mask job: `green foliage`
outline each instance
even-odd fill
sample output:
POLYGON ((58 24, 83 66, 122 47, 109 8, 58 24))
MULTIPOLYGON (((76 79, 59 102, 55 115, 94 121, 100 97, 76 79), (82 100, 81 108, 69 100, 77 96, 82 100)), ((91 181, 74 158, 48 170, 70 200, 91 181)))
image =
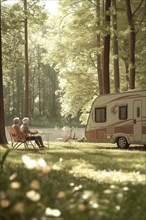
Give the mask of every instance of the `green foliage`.
MULTIPOLYGON (((88 121, 86 116, 89 111, 91 103, 95 96, 99 94, 98 76, 97 65, 97 56, 98 54, 102 55, 103 51, 103 37, 109 33, 112 37, 114 33, 112 26, 112 24, 108 30, 105 30, 104 23, 104 12, 102 11, 103 3, 100 3, 100 16, 97 12, 97 1, 77 1, 68 0, 64 1, 58 1, 60 11, 59 15, 48 21, 48 26, 49 28, 46 33, 47 41, 52 43, 48 45, 47 53, 48 59, 45 54, 45 60, 55 65, 55 67, 59 72, 59 82, 60 90, 61 114, 66 117, 71 114, 74 118, 78 113, 82 113, 80 119, 84 124, 88 121), (97 47, 97 37, 99 34, 101 38, 101 46, 97 47), (100 26, 98 25, 98 21, 100 21, 100 26)), ((129 55, 128 45, 129 41, 129 28, 125 11, 125 3, 122 1, 117 1, 117 24, 118 28, 116 34, 118 38, 119 47, 120 79, 121 91, 126 91, 129 87, 128 83, 125 83, 128 77, 129 55)), ((145 81, 142 82, 145 76, 144 71, 144 59, 145 53, 143 49, 143 41, 139 42, 140 37, 144 37, 143 33, 144 17, 144 6, 142 5, 135 15, 135 21, 136 31, 140 32, 136 39, 136 66, 137 70, 136 79, 136 87, 141 87, 145 86, 145 81)), ((113 68, 114 70, 113 62, 113 58, 118 55, 112 53, 112 49, 113 45, 111 44, 110 74, 111 92, 114 92, 114 83, 113 68)), ((133 12, 138 7, 139 3, 138 4, 136 1, 132 2, 133 12)), ((111 17, 115 12, 111 5, 110 12, 111 17)))
MULTIPOLYGON (((47 122, 61 119, 60 118, 60 107, 57 100, 58 96, 55 95, 55 92, 58 88, 57 72, 47 64, 43 64, 42 59, 45 49, 43 38, 43 30, 42 26, 47 18, 48 18, 48 14, 43 8, 39 1, 27 1, 27 12, 28 26, 29 64, 29 72, 30 110, 30 117, 36 119, 41 118, 43 114, 45 119, 47 117, 47 122)), ((5 113, 6 123, 12 123, 8 119, 13 117, 17 115, 23 118, 24 94, 24 51, 24 20, 25 18, 23 1, 18 2, 18 3, 10 5, 3 5, 2 10, 2 19, 3 43, 3 57, 4 81, 5 113)))
MULTIPOLYGON (((118 38, 119 50, 119 55, 112 53, 113 46, 111 43, 110 64, 110 80, 111 92, 114 92, 114 71, 113 60, 115 57, 119 59, 120 79, 121 91, 126 91, 129 87, 128 83, 129 71, 129 33, 130 29, 128 25, 125 10, 125 3, 121 0, 117 0, 117 31, 113 31, 112 23, 106 30, 104 20, 103 1, 100 1, 100 14, 97 7, 99 1, 82 0, 76 1, 70 0, 62 1, 58 0, 59 13, 52 16, 45 11, 41 2, 37 1, 27 0, 28 5, 27 16, 28 20, 29 70, 29 89, 30 117, 36 119, 41 118, 46 119, 51 123, 61 122, 71 118, 79 118, 81 123, 86 124, 89 110, 92 102, 99 93, 99 82, 97 56, 101 55, 101 73, 102 71, 103 40, 107 33, 112 37, 115 33, 118 38), (100 37, 100 45, 97 39, 100 37)), ((12 5, 6 5, 3 1, 2 6, 2 14, 3 58, 5 106, 5 118, 17 116, 23 116, 24 102, 24 43, 24 21, 25 17, 23 1, 20 1, 12 5)), ((136 86, 141 88, 145 86, 145 57, 146 53, 144 45, 145 27, 144 2, 134 15, 134 19, 136 32, 136 86)), ((133 11, 139 6, 139 1, 131 1, 133 11)), ((115 14, 115 10, 112 6, 109 12, 111 16, 115 14)))
MULTIPOLYGON (((67 219, 76 220, 110 220, 108 219, 117 220, 117 215, 119 220, 127 219, 132 220, 145 220, 145 204, 146 200, 145 193, 145 166, 144 168, 145 159, 144 152, 137 150, 119 150, 113 146, 87 143, 78 143, 74 142, 68 143, 50 143, 50 148, 43 151, 29 151, 19 150, 11 151, 8 155, 4 164, 4 173, 1 174, 0 183, 0 218, 4 220, 9 219, 44 219, 69 220, 67 219)), ((0 148, 1 154, 6 150, 0 148)))
POLYGON ((72 4, 68 1, 65 1, 61 7, 63 9, 63 13, 59 17, 54 20, 49 21, 49 24, 52 24, 52 29, 55 31, 51 31, 52 34, 50 35, 50 28, 48 31, 48 42, 51 37, 52 45, 48 44, 48 58, 51 62, 56 64, 56 67, 59 71, 59 85, 61 90, 60 92, 61 96, 60 100, 62 109, 61 114, 66 117, 71 114, 74 118, 79 112, 82 113, 85 111, 85 106, 88 106, 87 111, 89 111, 90 105, 93 99, 93 96, 98 94, 97 74, 96 65, 96 56, 95 51, 98 49, 95 49, 96 43, 96 36, 93 30, 93 26, 95 25, 94 13, 92 12, 93 8, 89 2, 86 6, 81 4, 72 4), (56 27, 53 22, 53 21, 57 23, 56 27), (80 31, 77 31, 78 27, 80 27, 80 31), (71 9, 71 5, 74 7, 71 9))

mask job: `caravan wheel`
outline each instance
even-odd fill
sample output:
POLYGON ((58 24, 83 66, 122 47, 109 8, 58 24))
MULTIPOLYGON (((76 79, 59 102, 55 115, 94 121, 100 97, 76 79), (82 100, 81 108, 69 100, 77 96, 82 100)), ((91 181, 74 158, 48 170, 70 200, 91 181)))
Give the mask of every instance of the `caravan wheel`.
POLYGON ((117 140, 117 144, 119 148, 123 149, 127 149, 129 146, 129 145, 125 137, 119 137, 117 140))

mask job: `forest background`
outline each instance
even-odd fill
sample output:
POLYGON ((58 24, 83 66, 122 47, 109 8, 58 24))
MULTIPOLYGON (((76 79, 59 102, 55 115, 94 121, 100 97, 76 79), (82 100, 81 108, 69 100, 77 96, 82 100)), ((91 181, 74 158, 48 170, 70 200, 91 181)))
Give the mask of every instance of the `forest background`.
POLYGON ((51 127, 68 125, 71 126, 80 126, 86 124, 91 105, 96 96, 109 93, 126 91, 129 89, 144 88, 146 84, 146 76, 145 72, 146 68, 145 60, 146 56, 146 28, 145 24, 146 20, 146 2, 143 0, 104 0, 66 0, 64 1, 58 0, 58 10, 56 14, 49 13, 45 6, 45 1, 35 0, 20 0, 12 4, 8 4, 2 0, 1 3, 1 23, 2 45, 3 77, 4 109, 6 125, 12 123, 12 118, 16 116, 23 117, 28 115, 31 119, 31 124, 35 126, 51 127))

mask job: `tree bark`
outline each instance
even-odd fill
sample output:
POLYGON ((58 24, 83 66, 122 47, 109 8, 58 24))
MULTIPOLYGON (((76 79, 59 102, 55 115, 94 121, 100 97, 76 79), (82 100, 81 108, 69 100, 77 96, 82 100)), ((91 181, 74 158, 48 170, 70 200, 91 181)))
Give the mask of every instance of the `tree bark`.
POLYGON ((131 6, 131 4, 130 0, 125 0, 126 8, 127 17, 129 26, 130 27, 129 40, 129 77, 130 75, 129 80, 130 86, 129 84, 130 89, 134 89, 135 87, 135 42, 136 38, 134 22, 133 17, 131 6))
POLYGON ((4 108, 3 93, 3 79, 2 64, 2 38, 1 23, 1 0, 0 1, 0 144, 7 144, 7 141, 5 131, 5 127, 4 112, 4 108))
POLYGON ((118 44, 118 39, 116 31, 117 33, 117 13, 116 0, 112 0, 112 5, 114 9, 114 13, 112 17, 113 27, 114 32, 113 39, 113 47, 114 63, 114 82, 115 92, 119 92, 120 88, 120 84, 119 69, 119 59, 118 44))
POLYGON ((109 69, 109 65, 110 49, 110 29, 109 31, 110 25, 110 14, 109 14, 110 12, 111 0, 106 0, 105 5, 105 27, 107 31, 107 35, 104 38, 104 44, 103 61, 103 88, 104 86, 103 90, 103 94, 107 94, 110 93, 110 84, 109 69))
MULTIPOLYGON (((101 66, 102 64, 101 59, 102 61, 101 55, 99 52, 97 55, 97 71, 98 77, 99 89, 99 93, 100 95, 103 94, 103 90, 102 75, 102 66, 101 66)), ((96 7, 97 19, 98 19, 97 22, 97 26, 99 27, 101 26, 100 17, 100 0, 97 0, 97 9, 96 7)), ((101 45, 101 39, 100 34, 97 34, 97 49, 100 49, 101 45)))
POLYGON ((25 91, 24 100, 25 98, 24 105, 24 114, 25 116, 29 116, 29 71, 28 56, 28 26, 27 11, 27 0, 24 0, 24 6, 25 20, 24 24, 25 36, 25 91))

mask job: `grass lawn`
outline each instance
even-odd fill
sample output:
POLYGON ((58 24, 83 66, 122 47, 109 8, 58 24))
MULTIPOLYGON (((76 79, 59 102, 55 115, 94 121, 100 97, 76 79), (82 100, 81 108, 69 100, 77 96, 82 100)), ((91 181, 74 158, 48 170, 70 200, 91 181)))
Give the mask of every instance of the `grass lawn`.
MULTIPOLYGON (((10 151, 3 165, 3 171, 1 168, 0 189, 0 220, 127 220, 146 220, 146 156, 145 151, 141 151, 136 148, 133 150, 120 150, 112 145, 74 142, 70 143, 56 142, 51 142, 49 149, 42 151, 38 151, 32 150, 26 151, 22 149, 10 151)), ((0 150, 1 160, 6 150, 0 145, 0 150)))

